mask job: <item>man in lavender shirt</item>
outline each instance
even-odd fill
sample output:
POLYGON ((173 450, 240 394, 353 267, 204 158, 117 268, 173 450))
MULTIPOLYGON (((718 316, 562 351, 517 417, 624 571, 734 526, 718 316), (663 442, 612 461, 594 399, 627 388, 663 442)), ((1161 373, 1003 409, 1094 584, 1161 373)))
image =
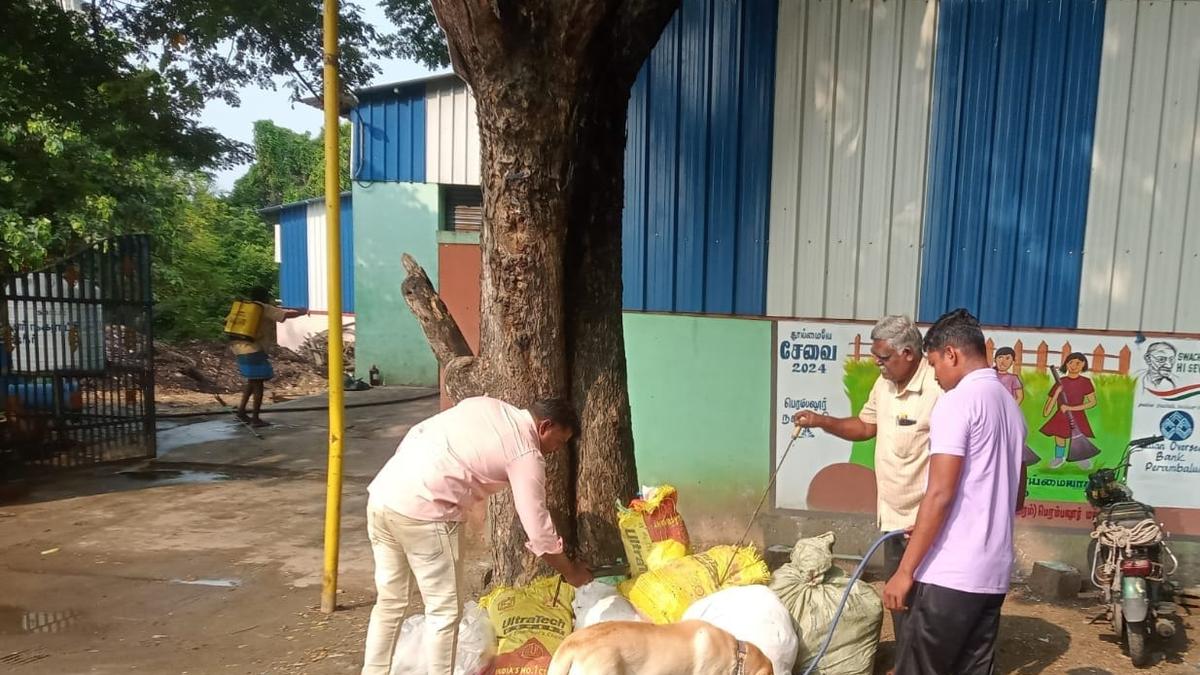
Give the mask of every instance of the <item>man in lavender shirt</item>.
POLYGON ((369 622, 362 675, 390 675, 400 627, 409 612, 411 591, 419 592, 425 607, 425 643, 430 675, 453 675, 462 600, 461 524, 471 506, 490 495, 511 487, 516 511, 528 539, 527 548, 561 574, 567 582, 577 587, 593 580, 587 567, 567 557, 546 505, 545 455, 563 451, 580 424, 572 404, 562 399, 541 400, 524 410, 492 398, 475 396, 412 427, 391 458, 368 487, 367 523, 374 558, 377 598, 369 622))
POLYGON ((901 566, 885 587, 884 602, 888 610, 909 612, 898 640, 896 675, 990 675, 994 670, 994 648, 1014 558, 1012 521, 1024 503, 1025 475, 1021 457, 1027 427, 1016 403, 987 362, 985 340, 977 319, 961 308, 942 316, 927 332, 924 342, 927 358, 944 393, 935 405, 930 418, 930 459, 928 485, 901 566))

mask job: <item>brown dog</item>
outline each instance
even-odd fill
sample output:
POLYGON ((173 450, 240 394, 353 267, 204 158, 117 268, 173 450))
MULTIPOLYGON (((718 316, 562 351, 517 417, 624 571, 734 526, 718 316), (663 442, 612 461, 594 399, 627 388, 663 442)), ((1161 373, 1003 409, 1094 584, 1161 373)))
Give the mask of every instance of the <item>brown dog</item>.
POLYGON ((679 623, 662 625, 633 622, 608 622, 597 624, 572 634, 559 647, 549 667, 548 675, 773 675, 772 664, 758 648, 751 644, 739 641, 725 631, 702 621, 687 621, 679 623))

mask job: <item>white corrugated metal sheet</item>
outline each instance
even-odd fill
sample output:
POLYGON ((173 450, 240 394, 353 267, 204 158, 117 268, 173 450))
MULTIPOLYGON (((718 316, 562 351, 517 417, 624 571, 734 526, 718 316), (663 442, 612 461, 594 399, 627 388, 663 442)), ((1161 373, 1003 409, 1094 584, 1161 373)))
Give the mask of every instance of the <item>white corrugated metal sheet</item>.
POLYGON ((1200 287, 1200 137, 1197 133, 1200 58, 1200 2, 1185 0, 1148 2, 1109 0, 1107 4, 1078 324, 1080 328, 1188 332, 1200 332, 1200 305, 1193 292, 1200 287))
POLYGON ((873 319, 887 313, 915 314, 917 305, 937 4, 926 0, 816 0, 808 2, 781 2, 779 12, 767 301, 769 315, 873 319))
POLYGON ((323 201, 314 201, 307 205, 307 253, 308 275, 308 310, 313 311, 326 311, 328 307, 327 260, 327 239, 325 205, 323 201))
POLYGON ((430 83, 426 91, 426 182, 447 184, 478 185, 480 172, 480 147, 475 98, 461 81, 446 82, 430 83))

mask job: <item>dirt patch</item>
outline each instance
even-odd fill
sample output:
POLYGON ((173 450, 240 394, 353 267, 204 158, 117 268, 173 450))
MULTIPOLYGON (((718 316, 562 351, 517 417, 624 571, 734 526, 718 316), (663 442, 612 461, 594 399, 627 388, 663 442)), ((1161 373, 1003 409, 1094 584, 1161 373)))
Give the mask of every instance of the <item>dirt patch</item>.
MULTIPOLYGON (((172 344, 159 343, 156 347, 156 400, 158 404, 175 407, 210 407, 215 403, 213 395, 221 395, 230 404, 237 404, 231 397, 241 392, 244 382, 237 369, 235 358, 226 342, 193 340, 172 344)), ((276 377, 267 385, 266 396, 270 402, 279 402, 318 393, 326 389, 325 373, 312 360, 285 348, 275 346, 269 351, 276 377)))
MULTIPOLYGON (((1103 613, 1098 594, 1084 593, 1074 602, 1050 602, 1034 596, 1024 585, 1013 587, 1004 605, 1000 634, 997 646, 997 673, 1022 675, 1112 675, 1130 673, 1194 674, 1200 671, 1200 658, 1193 646, 1193 637, 1200 626, 1195 615, 1183 615, 1178 625, 1180 631, 1170 640, 1153 640, 1150 644, 1154 657, 1153 666, 1135 670, 1109 624, 1102 620, 1092 622, 1093 618, 1103 613)), ((890 617, 885 617, 876 669, 876 675, 884 674, 893 665, 895 645, 890 617)), ((876 582, 875 587, 882 592, 883 582, 876 582)))

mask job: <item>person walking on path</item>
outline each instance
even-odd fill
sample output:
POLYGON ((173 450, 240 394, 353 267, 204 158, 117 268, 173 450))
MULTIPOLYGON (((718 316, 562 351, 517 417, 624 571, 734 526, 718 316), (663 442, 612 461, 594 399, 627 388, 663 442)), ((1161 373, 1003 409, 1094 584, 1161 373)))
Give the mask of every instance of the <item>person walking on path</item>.
POLYGON ((300 310, 285 310, 268 302, 268 292, 260 287, 251 293, 251 300, 262 308, 262 315, 253 338, 245 339, 238 337, 231 339, 230 347, 235 357, 239 372, 246 381, 236 414, 239 420, 253 427, 270 426, 260 416, 265 390, 265 383, 275 376, 267 351, 267 330, 271 323, 282 323, 288 319, 301 316, 305 313, 300 310), (246 408, 253 403, 248 414, 246 408))

